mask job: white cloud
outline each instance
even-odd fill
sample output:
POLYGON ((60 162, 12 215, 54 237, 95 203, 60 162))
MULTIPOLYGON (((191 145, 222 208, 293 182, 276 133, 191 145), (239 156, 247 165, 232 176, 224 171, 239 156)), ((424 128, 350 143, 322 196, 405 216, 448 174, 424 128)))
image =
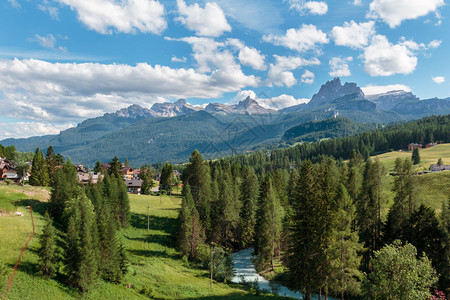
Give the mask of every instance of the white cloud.
POLYGON ((329 62, 329 63, 331 70, 329 73, 330 76, 335 77, 343 77, 350 76, 351 74, 348 64, 348 62, 350 62, 354 59, 351 57, 342 58, 340 57, 333 57, 329 62))
POLYGON ((173 98, 215 98, 220 97, 227 92, 236 92, 247 86, 256 86, 259 81, 255 76, 247 76, 236 66, 212 71, 209 75, 200 73, 192 69, 173 69, 169 67, 157 65, 153 66, 141 62, 135 66, 119 64, 79 63, 52 63, 40 60, 28 59, 0 60, 0 88, 2 95, 0 101, 8 105, 8 114, 13 117, 41 122, 45 121, 58 122, 75 122, 135 103, 147 106, 156 102, 162 97, 173 98))
POLYGON ((419 17, 424 16, 431 12, 435 12, 440 6, 444 5, 444 0, 378 0, 374 0, 370 5, 370 10, 367 16, 376 19, 380 19, 387 23, 392 28, 400 25, 402 21, 410 19, 415 19, 419 17))
POLYGON ((256 70, 265 70, 268 68, 265 64, 265 55, 261 54, 261 52, 255 48, 251 47, 247 47, 244 43, 237 39, 228 39, 226 42, 239 50, 238 58, 241 64, 251 67, 256 70))
POLYGON ((357 6, 361 6, 362 4, 362 0, 354 0, 353 3, 353 5, 357 6))
POLYGON ((274 57, 276 60, 275 64, 270 64, 268 74, 268 85, 283 86, 291 87, 297 83, 297 80, 294 75, 291 71, 292 71, 304 66, 317 65, 321 64, 317 58, 313 58, 309 60, 300 57, 296 57, 288 56, 290 57, 274 55, 274 57))
POLYGON ((440 40, 435 40, 431 41, 429 44, 428 42, 428 47, 431 48, 436 48, 440 46, 442 41, 440 40))
POLYGON ((152 33, 159 34, 167 28, 167 23, 165 19, 165 14, 164 7, 159 1, 151 0, 131 0, 119 2, 115 0, 55 0, 70 7, 77 12, 79 20, 86 25, 89 29, 94 30, 102 34, 112 34, 113 32, 132 33, 139 31, 143 33, 152 33))
POLYGON ((57 7, 50 5, 50 4, 48 0, 45 0, 41 3, 40 3, 37 5, 38 9, 49 14, 51 18, 55 20, 59 20, 59 11, 57 7))
POLYGON ((385 93, 391 91, 402 90, 407 92, 411 92, 411 88, 410 87, 403 84, 393 84, 391 85, 380 86, 374 85, 369 85, 365 87, 361 87, 361 88, 365 95, 370 96, 368 95, 373 95, 385 93))
POLYGON ((311 50, 319 51, 318 44, 325 44, 329 42, 326 34, 319 29, 317 29, 315 25, 309 25, 303 24, 301 28, 297 29, 292 28, 287 30, 285 35, 281 36, 271 35, 267 35, 263 36, 263 40, 267 42, 273 43, 274 45, 283 46, 295 51, 301 52, 305 52, 311 50))
POLYGON ((440 76, 435 76, 437 77, 432 77, 432 79, 435 83, 440 84, 444 83, 446 79, 444 78, 446 77, 440 76))
POLYGON ((302 14, 309 13, 311 14, 322 15, 326 14, 328 10, 328 6, 326 2, 322 1, 313 1, 295 0, 288 0, 291 9, 294 9, 298 11, 302 14))
POLYGON ((347 46, 353 48, 361 48, 367 45, 371 36, 372 36, 376 33, 375 28, 375 22, 371 21, 363 23, 357 23, 352 20, 350 23, 346 22, 344 24, 342 27, 337 26, 333 27, 331 34, 334 40, 336 45, 347 46))
POLYGON ((240 101, 245 99, 249 96, 250 98, 255 100, 262 106, 269 109, 273 109, 277 110, 296 105, 309 102, 311 99, 302 98, 298 99, 291 95, 283 94, 279 96, 270 98, 258 97, 253 90, 244 90, 238 92, 234 98, 227 104, 236 104, 240 101))
POLYGON ((177 3, 180 16, 176 19, 186 26, 189 29, 195 31, 198 36, 211 36, 216 37, 221 35, 225 32, 231 31, 231 27, 227 21, 224 12, 217 3, 211 2, 207 2, 204 8, 201 8, 198 3, 188 6, 184 0, 177 0, 177 3))
POLYGON ((20 5, 17 0, 8 0, 9 3, 10 1, 10 3, 13 7, 18 8, 20 7, 20 5))
POLYGON ((408 46, 400 44, 393 45, 387 40, 386 36, 381 35, 377 35, 373 37, 370 45, 364 49, 364 53, 363 55, 365 67, 364 68, 367 73, 372 76, 388 76, 396 74, 410 74, 415 70, 417 63, 417 59, 408 46))
POLYGON ((62 131, 66 129, 70 128, 74 126, 73 124, 54 124, 39 122, 16 122, 12 123, 0 123, 0 136, 3 138, 25 138, 33 136, 45 135, 52 134, 58 134, 62 131))
POLYGON ((187 58, 185 57, 179 58, 175 56, 174 55, 171 59, 172 62, 186 62, 187 60, 187 58))
POLYGON ((35 35, 34 36, 34 40, 38 42, 42 47, 49 48, 54 48, 56 43, 56 41, 55 37, 51 34, 49 34, 45 36, 41 36, 37 34, 35 35))
POLYGON ((307 70, 305 70, 304 74, 302 74, 301 78, 301 82, 306 84, 310 84, 314 83, 315 75, 311 71, 307 70))

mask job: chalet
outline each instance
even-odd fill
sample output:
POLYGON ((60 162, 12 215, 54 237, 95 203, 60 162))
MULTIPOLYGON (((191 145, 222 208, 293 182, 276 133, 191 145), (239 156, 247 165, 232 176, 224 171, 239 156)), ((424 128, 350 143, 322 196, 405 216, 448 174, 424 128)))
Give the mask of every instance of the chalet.
POLYGON ((450 165, 443 165, 435 164, 431 164, 430 167, 430 171, 435 171, 433 172, 442 171, 450 170, 450 165))
POLYGON ((0 157, 0 180, 4 180, 7 179, 15 182, 19 182, 21 177, 17 174, 16 170, 15 165, 11 163, 8 159, 0 157))
POLYGON ((124 180, 132 180, 133 178, 133 169, 130 167, 123 167, 119 169, 119 173, 123 176, 124 180))
POLYGON ((424 145, 415 143, 412 143, 408 144, 408 150, 411 151, 417 148, 421 149, 424 147, 422 146, 424 145))
POLYGON ((107 171, 110 167, 111 165, 108 163, 101 163, 102 172, 103 172, 107 171))
POLYGON ((140 170, 141 169, 135 168, 137 169, 133 169, 133 179, 137 179, 139 178, 140 170))
POLYGON ((124 181, 129 193, 136 194, 140 194, 143 180, 135 179, 131 179, 133 180, 126 180, 124 181))
POLYGON ((425 146, 425 148, 429 148, 433 147, 437 145, 437 143, 427 143, 425 146))
POLYGON ((104 177, 102 176, 104 175, 98 174, 79 173, 77 175, 78 182, 85 184, 87 184, 90 182, 94 183, 95 184, 104 177))
POLYGON ((79 173, 85 174, 89 172, 89 169, 82 164, 76 164, 75 166, 78 174, 79 173))

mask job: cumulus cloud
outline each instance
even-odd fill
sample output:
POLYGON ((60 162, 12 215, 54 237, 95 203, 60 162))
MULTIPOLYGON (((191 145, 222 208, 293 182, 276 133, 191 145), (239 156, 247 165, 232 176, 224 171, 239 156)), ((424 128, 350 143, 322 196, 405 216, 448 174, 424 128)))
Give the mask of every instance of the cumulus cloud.
POLYGON ((340 58, 342 57, 333 57, 329 62, 329 63, 331 70, 329 73, 330 76, 335 77, 343 77, 350 76, 351 74, 348 64, 349 62, 353 61, 353 57, 340 58))
POLYGON ((442 41, 440 40, 435 40, 431 41, 429 44, 428 42, 428 47, 431 48, 436 48, 440 46, 442 41))
POLYGON ((261 52, 255 48, 246 46, 243 42, 237 39, 228 39, 227 42, 230 45, 234 47, 239 51, 238 58, 241 64, 251 67, 256 70, 266 70, 267 66, 265 64, 265 55, 261 54, 261 52))
POLYGON ((283 46, 292 50, 300 52, 305 52, 311 50, 319 51, 318 45, 328 43, 329 41, 326 34, 319 29, 317 29, 315 25, 309 25, 303 24, 301 28, 296 29, 292 28, 287 30, 285 35, 280 36, 274 35, 267 35, 263 36, 263 40, 267 42, 273 43, 274 45, 283 46))
POLYGON ((160 97, 177 98, 217 98, 228 92, 235 92, 247 86, 256 86, 258 81, 254 76, 246 76, 240 69, 233 66, 226 69, 215 70, 209 74, 203 74, 193 69, 175 69, 158 65, 152 66, 145 63, 140 63, 135 66, 116 64, 109 65, 96 63, 52 63, 40 60, 31 59, 0 60, 0 88, 2 95, 0 102, 7 103, 10 116, 24 118, 35 121, 74 122, 135 103, 147 106, 160 100, 160 97))
POLYGON ((445 77, 441 76, 435 76, 437 77, 432 77, 432 79, 435 83, 440 84, 444 83, 445 81, 445 77))
POLYGON ((165 19, 165 14, 164 7, 159 1, 151 0, 131 0, 119 2, 114 0, 55 0, 68 6, 73 10, 77 12, 79 21, 86 25, 90 29, 98 32, 102 34, 112 34, 113 32, 132 33, 139 31, 143 33, 152 33, 159 34, 167 28, 167 23, 165 19))
POLYGON ((328 10, 328 6, 326 2, 322 1, 313 1, 295 0, 288 0, 291 9, 295 9, 296 10, 302 14, 309 13, 309 14, 322 15, 326 14, 328 10))
POLYGON ((376 33, 375 28, 375 22, 371 21, 363 23, 357 23, 353 21, 345 22, 342 27, 338 26, 333 27, 331 35, 334 40, 336 45, 345 46, 353 48, 361 48, 369 43, 369 38, 376 33))
POLYGON ((315 75, 315 74, 308 70, 305 70, 301 77, 301 82, 306 84, 310 84, 314 83, 315 75))
POLYGON ((400 25, 402 21, 410 19, 415 19, 419 17, 424 16, 431 12, 435 12, 440 6, 444 5, 444 0, 373 0, 370 5, 370 10, 367 16, 376 19, 380 19, 387 23, 392 28, 400 25))
POLYGON ((296 105, 309 102, 311 99, 301 98, 298 99, 291 95, 283 94, 279 96, 268 98, 270 97, 258 97, 253 90, 241 90, 236 95, 228 104, 236 104, 240 101, 245 100, 248 96, 255 100, 262 106, 269 109, 273 109, 277 110, 296 105))
POLYGON ((362 4, 362 0, 354 0, 353 3, 353 5, 357 6, 361 6, 362 4))
POLYGON ((177 3, 180 16, 175 19, 179 21, 189 29, 196 32, 197 35, 202 36, 209 36, 216 37, 221 35, 225 32, 230 32, 232 28, 228 23, 223 11, 217 3, 211 2, 207 2, 204 8, 201 8, 197 2, 191 5, 187 5, 184 0, 177 0, 177 3))
POLYGON ((70 128, 74 126, 73 124, 52 124, 40 122, 16 122, 14 123, 0 123, 0 136, 3 138, 25 138, 33 136, 48 135, 58 134, 62 131, 66 129, 70 128))
POLYGON ((365 87, 361 87, 361 88, 365 95, 370 96, 368 95, 373 95, 385 93, 391 91, 402 90, 406 92, 411 92, 411 88, 410 87, 403 84, 394 84, 390 85, 386 85, 382 86, 374 85, 369 85, 365 87))
POLYGON ((292 71, 304 66, 319 65, 320 61, 316 58, 309 59, 300 58, 302 57, 283 56, 273 55, 276 61, 274 64, 270 64, 268 74, 268 85, 283 86, 291 87, 297 83, 297 80, 294 75, 292 71))
POLYGON ((385 35, 377 35, 372 38, 370 45, 364 49, 364 53, 363 55, 365 67, 364 68, 367 73, 372 76, 388 76, 396 74, 410 74, 415 70, 417 63, 417 58, 406 44, 397 44, 395 45, 389 42, 385 35))

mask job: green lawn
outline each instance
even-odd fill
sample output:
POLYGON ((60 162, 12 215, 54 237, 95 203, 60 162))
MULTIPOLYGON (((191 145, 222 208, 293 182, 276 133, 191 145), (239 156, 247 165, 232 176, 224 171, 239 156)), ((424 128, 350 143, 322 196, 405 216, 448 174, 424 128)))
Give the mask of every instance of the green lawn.
MULTIPOLYGON (((22 211, 25 216, 19 217, 8 214, 0 215, 0 264, 6 265, 10 274, 19 254, 20 250, 32 229, 30 216, 26 206, 33 203, 36 233, 23 257, 22 263, 16 275, 11 291, 7 294, 7 299, 72 299, 76 298, 91 299, 143 299, 148 298, 138 293, 144 286, 151 289, 156 299, 259 299, 263 298, 280 299, 269 294, 258 297, 250 294, 241 285, 229 285, 221 283, 214 283, 212 290, 209 285, 209 273, 204 270, 189 267, 181 258, 180 254, 174 248, 173 233, 176 229, 176 220, 180 203, 180 199, 176 197, 162 196, 160 204, 160 197, 150 196, 130 195, 131 208, 132 214, 130 226, 120 232, 121 238, 127 251, 130 263, 129 271, 122 284, 118 285, 100 282, 94 290, 83 296, 56 280, 45 280, 35 274, 35 267, 37 260, 38 238, 44 224, 43 216, 48 198, 48 190, 37 188, 0 185, 0 210, 17 211, 22 211), (147 231, 147 210, 150 203, 150 231, 147 231)), ((4 287, 8 278, 1 278, 0 286, 4 287)))

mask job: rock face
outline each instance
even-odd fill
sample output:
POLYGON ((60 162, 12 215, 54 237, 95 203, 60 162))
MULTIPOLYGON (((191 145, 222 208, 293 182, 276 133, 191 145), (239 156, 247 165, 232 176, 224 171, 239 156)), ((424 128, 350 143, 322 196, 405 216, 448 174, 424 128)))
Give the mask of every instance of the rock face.
POLYGON ((312 99, 308 104, 308 108, 322 106, 331 103, 334 99, 342 98, 347 95, 353 95, 352 99, 364 99, 364 94, 362 90, 358 87, 356 83, 345 83, 343 86, 339 78, 335 78, 334 80, 326 82, 324 85, 322 85, 318 93, 313 95, 312 99))
POLYGON ((366 96, 366 99, 375 103, 379 109, 386 110, 391 110, 395 108, 398 104, 413 101, 419 101, 419 98, 410 92, 406 92, 402 90, 397 90, 393 91, 390 91, 386 93, 371 95, 366 96))
POLYGON ((257 101, 248 97, 246 99, 241 101, 236 105, 229 105, 217 103, 210 103, 205 107, 205 111, 213 113, 224 114, 265 114, 275 112, 275 110, 265 108, 259 105, 257 101))
POLYGON ((161 103, 157 103, 152 106, 151 110, 153 114, 153 116, 160 117, 171 117, 188 114, 195 111, 201 110, 201 108, 198 108, 190 105, 186 103, 186 100, 182 99, 179 100, 173 103, 169 102, 161 103))
POLYGON ((153 117, 153 113, 150 109, 144 108, 138 105, 134 104, 126 108, 121 109, 113 114, 119 117, 130 118, 134 119, 147 118, 153 117))

